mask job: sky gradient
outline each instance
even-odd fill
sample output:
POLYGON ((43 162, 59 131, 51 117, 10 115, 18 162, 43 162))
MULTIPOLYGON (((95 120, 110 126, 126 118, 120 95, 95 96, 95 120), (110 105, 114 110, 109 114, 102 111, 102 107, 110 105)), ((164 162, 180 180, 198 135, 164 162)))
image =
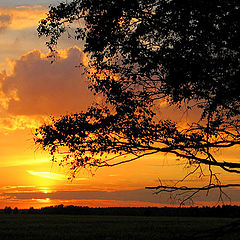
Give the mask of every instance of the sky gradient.
MULTIPOLYGON (((61 204, 67 205, 110 206, 162 206, 177 203, 171 201, 166 194, 156 195, 145 189, 145 186, 156 186, 160 180, 165 183, 172 183, 184 177, 188 170, 183 163, 176 161, 169 155, 156 155, 127 164, 111 168, 98 169, 91 173, 87 171, 81 171, 74 181, 68 180, 69 170, 51 162, 48 154, 37 148, 33 141, 33 130, 48 120, 50 115, 54 116, 86 110, 93 101, 98 101, 88 89, 88 81, 81 67, 76 67, 81 63, 86 64, 87 59, 81 49, 81 43, 63 36, 58 46, 59 54, 56 62, 51 65, 47 56, 48 52, 44 38, 39 39, 36 30, 39 20, 45 17, 49 5, 59 1, 41 0, 1 0, 0 5, 0 173, 1 177, 0 186, 0 208, 7 206, 23 208, 33 207, 37 208, 45 206, 61 204)), ((203 195, 196 199, 197 203, 205 205, 213 204, 217 199, 217 193, 213 192, 207 198, 203 195)), ((233 203, 240 203, 240 189, 228 189, 233 203)), ((239 182, 239 176, 233 175, 221 174, 225 182, 239 182)), ((165 116, 172 116, 173 112, 161 104, 161 110, 165 116)), ((230 151, 224 154, 233 159, 238 158, 238 152, 230 151)), ((194 186, 201 183, 198 178, 189 179, 194 186)))

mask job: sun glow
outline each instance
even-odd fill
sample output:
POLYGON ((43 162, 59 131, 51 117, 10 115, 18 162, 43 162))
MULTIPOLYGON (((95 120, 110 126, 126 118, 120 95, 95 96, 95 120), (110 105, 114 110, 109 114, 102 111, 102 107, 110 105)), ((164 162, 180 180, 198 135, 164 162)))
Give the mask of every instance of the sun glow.
POLYGON ((41 193, 48 194, 48 193, 52 193, 54 189, 62 183, 67 181, 67 176, 63 175, 65 174, 60 174, 52 172, 40 172, 29 170, 25 172, 27 172, 31 182, 34 183, 41 193))
POLYGON ((43 194, 48 194, 54 192, 48 187, 40 187, 40 192, 45 193, 43 194))
POLYGON ((40 203, 47 203, 51 202, 51 199, 50 198, 40 199, 34 199, 33 197, 32 201, 36 201, 40 203))
POLYGON ((62 174, 59 174, 51 172, 37 172, 28 170, 27 172, 32 175, 45 178, 55 180, 66 180, 66 176, 62 174))

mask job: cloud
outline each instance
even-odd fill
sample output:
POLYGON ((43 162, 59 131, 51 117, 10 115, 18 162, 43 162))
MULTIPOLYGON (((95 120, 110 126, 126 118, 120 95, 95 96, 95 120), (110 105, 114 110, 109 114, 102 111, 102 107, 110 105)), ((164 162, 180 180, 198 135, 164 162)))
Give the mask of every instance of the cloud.
POLYGON ((7 167, 16 167, 27 166, 31 165, 31 166, 40 164, 49 163, 49 159, 47 158, 45 159, 38 159, 36 162, 36 159, 24 159, 24 161, 15 160, 7 161, 1 161, 0 164, 0 168, 7 167))
POLYGON ((33 6, 14 6, 11 8, 0 8, 0 11, 4 12, 4 14, 0 15, 0 27, 2 22, 3 26, 4 27, 9 26, 11 29, 16 30, 20 30, 28 28, 36 27, 41 19, 46 17, 46 13, 48 10, 40 5, 37 5, 33 6))
MULTIPOLYGON (((0 194, 0 196, 8 196, 12 198, 19 199, 44 199, 48 198, 54 200, 68 201, 75 200, 73 201, 80 200, 98 200, 113 201, 111 200, 118 201, 132 201, 152 203, 169 204, 180 204, 176 201, 169 201, 169 193, 162 193, 158 195, 153 194, 149 191, 144 189, 138 189, 134 190, 110 191, 112 192, 104 191, 59 191, 46 193, 42 192, 9 192, 0 194)), ((217 200, 219 195, 219 191, 212 190, 207 197, 205 192, 200 193, 198 197, 196 197, 196 203, 201 202, 206 205, 217 200)), ((236 188, 229 188, 224 191, 231 197, 232 202, 239 202, 239 197, 240 189, 236 188)), ((228 203, 229 199, 225 198, 226 203, 228 203)))
MULTIPOLYGON (((18 115, 20 116, 9 115, 5 115, 7 116, 1 116, 0 119, 0 130, 1 128, 2 132, 5 132, 9 130, 15 130, 19 129, 23 130, 27 128, 34 129, 39 127, 43 122, 47 122, 49 119, 49 117, 39 116, 24 116, 18 115)), ((1 163, 0 165, 1 167, 1 163)))
POLYGON ((5 0, 0 2, 0 7, 9 8, 15 7, 17 6, 21 7, 22 6, 27 6, 44 5, 45 7, 49 7, 50 4, 56 4, 60 2, 57 0, 33 0, 35 1, 29 0, 20 0, 22 1, 16 0, 5 0))
MULTIPOLYGON (((68 176, 64 174, 62 174, 51 172, 39 172, 28 170, 27 172, 31 175, 38 177, 49 179, 57 181, 63 181, 68 179, 68 176)), ((90 179, 85 177, 81 177, 79 178, 75 178, 76 181, 84 181, 90 179)))
POLYGON ((36 176, 50 179, 55 180, 66 180, 66 176, 62 174, 59 174, 51 172, 37 172, 28 170, 27 172, 32 175, 36 176))
MULTIPOLYGON (((137 189, 137 190, 115 191, 111 192, 103 191, 61 191, 51 192, 47 194, 43 192, 10 192, 6 193, 6 195, 10 196, 10 197, 18 199, 42 199, 49 198, 55 200, 71 200, 94 199, 105 200, 128 201, 141 201, 157 203, 159 202, 159 198, 155 196, 150 192, 143 189, 137 189)), ((4 196, 5 194, 5 193, 1 193, 0 196, 4 196)))
MULTIPOLYGON (((1 190, 0 197, 0 207, 10 203, 14 203, 19 206, 25 202, 26 207, 33 206, 39 207, 38 203, 46 203, 45 206, 61 204, 68 205, 72 204, 75 205, 80 205, 93 207, 126 206, 159 206, 157 207, 166 206, 179 206, 179 202, 169 198, 170 197, 169 193, 153 194, 151 191, 143 189, 121 190, 110 191, 88 190, 55 190, 48 188, 41 188, 34 186, 8 186, 0 189, 1 190), (8 203, 3 202, 6 199, 8 203)), ((194 199, 194 203, 205 206, 214 206, 219 196, 219 190, 211 190, 206 197, 206 192, 200 192, 194 199)), ((224 204, 239 204, 240 200, 240 188, 228 188, 223 191, 231 197, 231 203, 229 199, 224 197, 224 204)), ((187 203, 187 205, 193 203, 191 202, 187 203)))
POLYGON ((37 49, 25 54, 18 59, 9 61, 12 67, 11 75, 4 72, 0 73, 0 108, 2 115, 0 123, 10 129, 19 128, 24 128, 24 122, 26 127, 34 127, 38 124, 37 119, 33 116, 41 116, 58 115, 77 112, 87 109, 93 101, 93 95, 88 88, 88 81, 86 77, 83 73, 84 71, 83 67, 76 67, 81 63, 86 64, 86 57, 79 47, 73 47, 68 49, 60 51, 55 63, 51 64, 46 56, 37 49))
POLYGON ((12 18, 11 15, 5 14, 1 14, 0 17, 0 33, 4 32, 11 23, 12 22, 12 18))

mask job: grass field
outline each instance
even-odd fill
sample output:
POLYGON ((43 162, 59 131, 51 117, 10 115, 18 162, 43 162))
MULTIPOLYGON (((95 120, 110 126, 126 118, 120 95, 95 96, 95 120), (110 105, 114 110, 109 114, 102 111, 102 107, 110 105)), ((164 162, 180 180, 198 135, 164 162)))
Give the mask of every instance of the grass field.
POLYGON ((12 240, 16 239, 23 240, 76 240, 139 240, 167 240, 171 239, 178 240, 188 239, 189 240, 200 239, 215 239, 240 240, 240 235, 239 220, 223 218, 222 219, 212 218, 193 218, 161 217, 142 217, 104 216, 55 215, 0 215, 0 239, 5 240, 7 239, 12 240))

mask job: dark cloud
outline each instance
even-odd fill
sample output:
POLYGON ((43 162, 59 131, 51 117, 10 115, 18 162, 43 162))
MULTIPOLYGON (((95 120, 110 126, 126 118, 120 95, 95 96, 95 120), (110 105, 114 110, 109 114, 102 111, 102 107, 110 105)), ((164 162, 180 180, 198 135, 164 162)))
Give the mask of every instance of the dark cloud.
POLYGON ((9 27, 7 26, 11 24, 12 18, 10 15, 5 14, 1 14, 0 17, 0 33, 1 33, 7 29, 5 28, 9 27))
MULTIPOLYGON (((60 191, 46 194, 41 192, 31 192, 7 193, 6 195, 19 199, 42 199, 49 198, 53 200, 76 200, 89 199, 106 200, 129 201, 139 201, 146 202, 159 203, 159 197, 154 195, 150 192, 146 190, 142 189, 141 189, 136 190, 114 191, 113 192, 101 191, 60 191)), ((165 201, 167 200, 165 197, 165 201)), ((4 194, 1 195, 4 196, 4 194)))
MULTIPOLYGON (((46 194, 39 192, 11 193, 1 194, 0 196, 4 196, 6 195, 12 198, 23 200, 26 199, 42 199, 49 198, 52 200, 88 200, 92 199, 99 200, 104 200, 127 201, 136 201, 141 202, 156 203, 165 204, 174 203, 169 200, 169 193, 162 193, 158 195, 153 194, 149 191, 144 189, 138 189, 136 190, 127 190, 107 192, 108 191, 60 191, 46 194)), ((195 199, 196 202, 205 202, 207 206, 208 202, 217 202, 219 195, 219 190, 213 190, 209 192, 208 196, 206 196, 206 192, 201 192, 195 199)), ((225 193, 231 197, 232 202, 239 202, 240 198, 240 189, 229 188, 231 189, 225 189, 225 193)), ((225 198, 226 204, 230 199, 225 198)), ((179 204, 176 201, 175 204, 179 204)))

